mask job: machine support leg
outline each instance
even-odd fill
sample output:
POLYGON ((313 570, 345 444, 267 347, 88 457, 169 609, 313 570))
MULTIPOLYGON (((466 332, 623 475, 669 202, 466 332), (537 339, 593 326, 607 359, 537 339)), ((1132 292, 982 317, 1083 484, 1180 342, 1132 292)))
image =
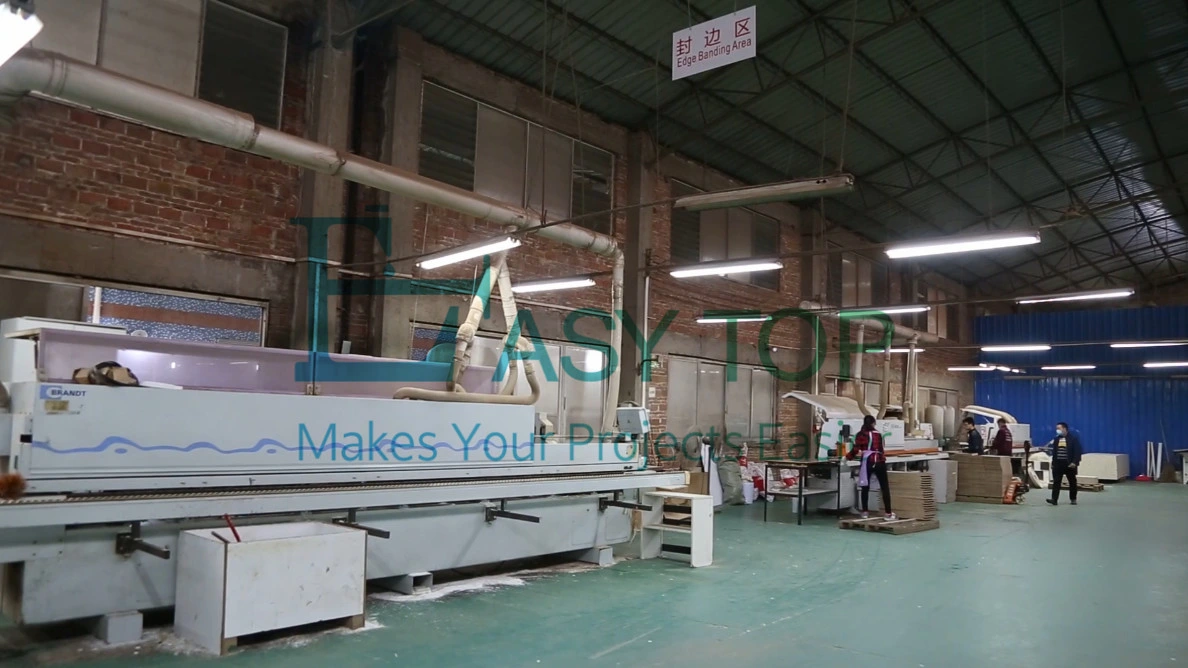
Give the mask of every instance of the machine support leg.
POLYGON ((638 503, 628 502, 620 500, 621 492, 615 491, 613 498, 599 497, 599 512, 605 512, 608 507, 615 507, 636 510, 649 511, 653 508, 649 505, 638 503))
POLYGON ((158 558, 167 560, 171 557, 170 548, 154 545, 141 540, 141 527, 140 522, 132 522, 130 532, 117 534, 115 547, 116 553, 122 556, 129 556, 138 551, 142 551, 158 558))
POLYGON ((361 525, 356 522, 357 509, 350 509, 346 518, 337 518, 332 521, 337 525, 356 529, 364 531, 370 536, 383 539, 388 539, 392 536, 389 531, 361 525))
POLYGON ((501 500, 499 508, 488 506, 485 509, 485 514, 486 522, 491 523, 497 518, 501 518, 527 522, 534 523, 540 523, 539 517, 518 513, 510 512, 506 510, 506 500, 501 500))

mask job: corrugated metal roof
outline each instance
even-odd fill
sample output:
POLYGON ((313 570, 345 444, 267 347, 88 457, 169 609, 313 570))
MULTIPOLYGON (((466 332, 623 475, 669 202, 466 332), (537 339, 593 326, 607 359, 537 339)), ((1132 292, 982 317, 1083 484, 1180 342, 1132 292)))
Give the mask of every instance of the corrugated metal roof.
MULTIPOLYGON (((552 93, 616 123, 643 130, 654 124, 656 100, 660 99, 660 139, 670 147, 746 181, 820 173, 823 126, 827 158, 840 157, 840 115, 849 100, 845 163, 872 196, 867 211, 858 196, 828 210, 839 223, 876 239, 985 228, 976 210, 994 209, 997 225, 1020 218, 1027 205, 1065 211, 1069 186, 1092 206, 1108 205, 1127 194, 1106 184, 1117 169, 1131 195, 1150 191, 1157 176, 1168 186, 1159 155, 1166 155, 1183 197, 1188 173, 1188 73, 1188 11, 1180 0, 1138 0, 1123 7, 1089 2, 1055 3, 1045 0, 973 3, 956 0, 920 0, 910 16, 903 3, 859 2, 857 25, 849 21, 850 3, 839 0, 756 0, 759 59, 671 82, 671 32, 739 8, 732 0, 664 0, 649 2, 542 0, 446 0, 411 4, 398 11, 394 20, 421 33, 427 40, 535 87, 541 86, 541 55, 548 35, 549 55, 565 68, 547 84, 552 93), (1068 84, 1069 115, 1060 103, 1062 83, 1068 84), (852 28, 857 38, 852 65, 847 40, 852 28), (994 175, 988 176, 979 156, 988 156, 994 175), (987 110, 991 117, 989 142, 985 136, 987 110), (1081 120, 1089 120, 1095 147, 1081 120), (1136 104, 1135 87, 1146 104, 1136 104)), ((987 291, 1007 289, 1009 268, 1050 250, 1047 245, 989 259, 990 278, 974 286, 987 291)), ((1176 275, 1167 266, 1150 268, 1152 282, 1176 275)), ((1102 216, 1105 225, 1133 225, 1132 217, 1102 216)), ((1141 255, 1150 243, 1139 238, 1130 252, 1141 255)), ((1184 212, 1169 208, 1181 226, 1184 212)), ((382 7, 387 1, 371 0, 365 6, 382 7)), ((966 276, 959 263, 949 271, 966 276)), ((1101 234, 1095 223, 1086 234, 1101 234)), ((1058 239, 1052 253, 1065 249, 1058 239)))

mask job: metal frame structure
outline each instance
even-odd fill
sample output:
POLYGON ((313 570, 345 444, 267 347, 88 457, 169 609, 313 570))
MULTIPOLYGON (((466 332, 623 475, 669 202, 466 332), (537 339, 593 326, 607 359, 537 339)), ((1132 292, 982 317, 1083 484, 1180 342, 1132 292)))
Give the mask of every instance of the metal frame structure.
MULTIPOLYGON (((1064 16, 1065 8, 1018 0, 999 0, 973 8, 948 0, 859 3, 856 14, 849 0, 800 0, 764 9, 765 30, 755 60, 677 81, 669 81, 667 32, 630 29, 641 22, 679 27, 713 18, 705 2, 670 0, 643 8, 608 2, 571 4, 518 0, 496 10, 481 4, 446 2, 394 12, 392 20, 424 34, 428 40, 534 86, 547 85, 553 94, 629 128, 652 132, 670 153, 682 153, 752 184, 802 176, 791 169, 846 170, 857 175, 859 193, 824 202, 829 219, 881 241, 1026 225, 1049 227, 1048 241, 1037 247, 986 256, 977 263, 941 263, 936 270, 989 296, 1038 289, 1056 291, 1095 288, 1116 280, 1149 290, 1187 279, 1188 161, 1188 138, 1167 130, 1188 118, 1188 84, 1164 75, 1188 64, 1188 47, 1166 35, 1188 36, 1188 21, 1158 0, 1147 0, 1132 21, 1158 21, 1166 45, 1142 49, 1135 34, 1118 27, 1101 0, 1079 8, 1074 21, 1064 16), (907 77, 899 53, 939 53, 935 66, 968 95, 959 101, 986 111, 958 119, 907 77), (828 84, 824 70, 834 79, 851 76, 891 102, 922 129, 908 137, 885 135, 873 107, 849 102, 847 86, 828 84), (982 49, 994 39, 997 50, 1034 71, 1036 84, 1025 90, 995 70, 982 49), (817 116, 836 125, 845 116, 851 131, 848 146, 822 146, 822 125, 801 120, 817 116), (1096 70, 1067 71, 1063 32, 1073 47, 1095 49, 1096 70), (1083 47, 1088 28, 1106 36, 1107 43, 1083 47), (1128 151, 1110 143, 1122 131, 1135 134, 1128 151), (747 142, 772 144, 772 151, 747 151, 747 142), (1124 81, 1125 93, 1107 94, 1100 89, 1124 81), (1048 43, 1054 22, 1062 35, 1062 44, 1048 43), (843 157, 866 153, 886 159, 863 157, 859 166, 843 157), (894 57, 888 57, 887 42, 898 45, 894 57), (769 156, 790 155, 785 165, 769 156)), ((362 16, 381 2, 357 2, 362 16)))

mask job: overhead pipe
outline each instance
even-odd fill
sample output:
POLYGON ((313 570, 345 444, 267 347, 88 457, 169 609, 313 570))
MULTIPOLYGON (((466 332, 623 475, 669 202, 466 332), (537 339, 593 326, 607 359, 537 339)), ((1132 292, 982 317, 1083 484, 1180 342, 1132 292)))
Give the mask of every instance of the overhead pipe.
MULTIPOLYGON (((444 208, 475 218, 512 226, 523 231, 541 225, 538 217, 531 212, 403 170, 257 124, 250 115, 135 80, 90 65, 39 50, 25 48, 0 67, 0 105, 12 104, 32 91, 201 141, 266 157, 444 208)), ((613 237, 568 224, 544 227, 538 236, 615 259, 612 293, 612 312, 622 311, 623 254, 613 237)), ((617 368, 610 374, 603 416, 603 431, 613 428, 618 392, 619 374, 617 368)), ((621 327, 612 327, 611 346, 618 358, 622 340, 621 327)))
POLYGON ((884 358, 882 378, 882 382, 880 388, 880 397, 881 405, 876 419, 884 419, 888 411, 888 406, 890 402, 890 381, 891 359, 890 347, 888 345, 884 353, 884 358))
MULTIPOLYGON (((894 338, 903 339, 911 339, 915 336, 920 343, 927 343, 932 344, 939 343, 940 339, 935 335, 913 329, 899 324, 891 323, 894 338)), ((829 315, 833 317, 838 317, 839 308, 829 306, 816 302, 806 300, 800 303, 800 308, 805 311, 820 312, 824 315, 829 315)), ((881 320, 867 317, 849 316, 845 319, 852 324, 869 327, 874 327, 885 333, 888 324, 881 320)))

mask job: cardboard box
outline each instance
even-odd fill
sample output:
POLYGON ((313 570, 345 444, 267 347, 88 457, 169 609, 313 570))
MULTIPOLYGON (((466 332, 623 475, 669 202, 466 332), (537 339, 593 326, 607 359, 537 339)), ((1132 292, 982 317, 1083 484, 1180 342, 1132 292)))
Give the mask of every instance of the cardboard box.
POLYGON ((958 484, 958 465, 955 461, 937 460, 929 463, 929 471, 933 476, 933 485, 936 503, 951 503, 956 500, 958 484))
POLYGON ((937 511, 935 501, 932 472, 900 471, 889 471, 887 475, 890 489, 892 510, 898 517, 925 520, 935 519, 937 511))
POLYGON ((950 458, 958 464, 957 497, 976 497, 1001 500, 1012 478, 1011 458, 988 455, 976 455, 961 453, 953 453, 950 458))

